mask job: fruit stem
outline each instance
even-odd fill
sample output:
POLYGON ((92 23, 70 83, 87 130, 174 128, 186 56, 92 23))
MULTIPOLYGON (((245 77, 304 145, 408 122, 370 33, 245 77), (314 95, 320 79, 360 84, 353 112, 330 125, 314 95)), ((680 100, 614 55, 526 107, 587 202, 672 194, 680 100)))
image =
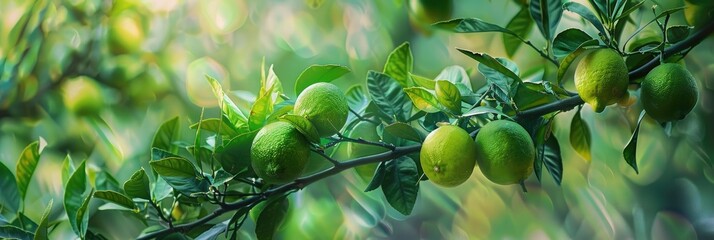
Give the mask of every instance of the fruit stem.
POLYGON ((526 187, 525 184, 524 180, 522 180, 520 181, 520 185, 521 187, 523 192, 526 193, 528 192, 526 187))

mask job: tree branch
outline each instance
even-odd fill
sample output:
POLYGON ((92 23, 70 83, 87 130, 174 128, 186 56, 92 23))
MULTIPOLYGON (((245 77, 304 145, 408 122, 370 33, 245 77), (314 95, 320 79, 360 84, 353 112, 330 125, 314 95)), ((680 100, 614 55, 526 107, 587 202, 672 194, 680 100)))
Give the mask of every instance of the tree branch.
MULTIPOLYGON (((421 149, 421 145, 413 145, 404 147, 396 147, 391 151, 379 154, 357 158, 352 160, 346 161, 320 172, 268 190, 258 195, 252 196, 237 202, 226 204, 220 207, 210 214, 193 222, 174 226, 174 227, 149 233, 138 237, 138 239, 150 239, 163 236, 177 232, 187 232, 195 227, 208 222, 228 212, 250 206, 265 200, 269 197, 301 189, 312 183, 354 167, 371 163, 375 163, 397 158, 405 155, 417 152, 421 149)), ((584 103, 578 95, 564 99, 519 112, 514 118, 524 118, 540 116, 551 112, 568 110, 584 103)), ((663 52, 664 58, 690 47, 696 45, 706 38, 714 29, 714 22, 707 25, 697 32, 681 42, 671 46, 663 52)), ((629 78, 638 78, 643 76, 653 68, 659 64, 659 57, 656 58, 637 69, 629 73, 629 78)), ((472 137, 477 134, 478 130, 471 133, 472 137)))

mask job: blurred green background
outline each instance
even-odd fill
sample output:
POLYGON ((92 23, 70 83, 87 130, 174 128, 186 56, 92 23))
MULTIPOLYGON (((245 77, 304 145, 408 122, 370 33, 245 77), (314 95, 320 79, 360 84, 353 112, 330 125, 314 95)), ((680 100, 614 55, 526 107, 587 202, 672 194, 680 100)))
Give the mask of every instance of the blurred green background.
MULTIPOLYGON (((313 64, 338 64, 348 66, 353 72, 334 82, 345 90, 354 84, 364 84, 367 70, 381 70, 389 51, 406 40, 412 44, 415 74, 434 78, 443 68, 457 64, 466 68, 476 89, 485 83, 472 60, 456 51, 456 47, 507 57, 499 33, 457 35, 428 29, 428 25, 416 19, 405 0, 294 0, 290 1, 210 0, 131 0, 123 1, 91 0, 45 1, 4 0, 0 2, 0 72, 0 161, 12 169, 23 147, 41 137, 47 144, 26 199, 28 218, 39 219, 49 198, 56 201, 50 218, 54 221, 67 219, 59 202, 63 193, 60 168, 67 153, 77 162, 87 158, 91 175, 109 174, 122 183, 148 158, 153 134, 162 122, 179 115, 184 129, 198 120, 203 106, 207 116, 218 116, 217 103, 203 76, 208 73, 221 81, 244 111, 252 103, 259 88, 261 60, 272 66, 286 89, 291 89, 300 71, 313 64), (99 95, 80 111, 68 103, 97 90, 99 95), (91 87, 71 87, 73 82, 90 82, 91 87)), ((494 185, 477 170, 466 184, 448 190, 423 181, 413 215, 405 217, 388 206, 380 191, 364 193, 365 182, 350 171, 315 184, 291 196, 290 218, 278 233, 281 239, 489 239, 493 238, 706 239, 714 239, 714 204, 714 169, 706 163, 714 151, 714 39, 710 37, 683 59, 687 67, 699 81, 700 99, 694 111, 676 125, 668 138, 660 126, 648 117, 642 125, 637 157, 640 173, 636 175, 621 156, 642 108, 638 103, 628 108, 611 107, 597 115, 588 107, 582 112, 593 133, 593 160, 588 162, 575 153, 568 141, 570 123, 574 110, 557 116, 555 133, 563 153, 564 173, 561 187, 545 174, 541 184, 532 176, 526 183, 529 193, 522 193, 519 187, 494 185)), ((130 213, 116 210, 96 211, 101 204, 97 199, 93 202, 89 229, 113 239, 129 239, 137 236, 146 227, 130 213)), ((519 10, 521 1, 453 0, 453 17, 476 17, 504 27, 519 10)), ((555 69, 542 69, 549 64, 529 48, 521 47, 512 58, 524 72, 539 72, 549 78, 555 69)), ((651 5, 667 9, 684 5, 680 0, 647 1, 632 20, 635 25, 651 20, 651 5)), ((597 36, 596 31, 571 12, 565 12, 558 31, 575 27, 597 36)), ((65 221, 50 236, 55 239, 68 239, 74 235, 65 221)), ((537 47, 546 44, 534 26, 529 38, 537 47)), ((246 240, 254 237, 251 220, 242 229, 246 240)), ((681 12, 673 15, 673 24, 685 24, 681 12)), ((629 23, 624 36, 638 28, 629 23)), ((567 89, 573 90, 572 77, 568 77, 567 89)), ((0 207, 0 214, 13 212, 0 207)))

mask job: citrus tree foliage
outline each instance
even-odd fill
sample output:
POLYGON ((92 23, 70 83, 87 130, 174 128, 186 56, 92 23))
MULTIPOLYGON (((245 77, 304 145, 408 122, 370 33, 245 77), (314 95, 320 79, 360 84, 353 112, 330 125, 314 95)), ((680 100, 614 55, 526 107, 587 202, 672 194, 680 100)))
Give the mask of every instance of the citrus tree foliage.
MULTIPOLYGON (((365 80, 344 91, 349 114, 344 124, 333 123, 338 133, 327 136, 319 133, 311 117, 294 112, 295 99, 286 98, 285 91, 298 95, 314 84, 337 81, 352 70, 344 66, 330 64, 310 66, 300 74, 294 86, 284 86, 270 65, 261 64, 260 91, 249 109, 241 109, 215 76, 205 75, 206 81, 219 103, 220 118, 203 118, 187 126, 181 117, 169 119, 155 130, 150 156, 146 156, 147 168, 137 168, 128 179, 117 179, 107 174, 102 177, 88 177, 85 160, 76 167, 68 155, 61 169, 65 198, 60 199, 72 231, 81 238, 103 238, 87 230, 91 201, 112 202, 112 210, 123 210, 146 222, 148 226, 138 238, 190 237, 200 239, 213 239, 220 235, 233 239, 249 217, 256 222, 254 231, 259 239, 271 239, 284 220, 290 206, 289 195, 327 177, 355 168, 367 182, 363 191, 381 191, 392 208, 405 215, 412 213, 421 183, 430 180, 428 175, 440 173, 439 163, 430 158, 429 169, 424 169, 419 150, 430 134, 447 124, 465 131, 471 139, 477 138, 482 127, 494 121, 523 131, 520 142, 533 145, 524 147, 536 150, 527 166, 516 166, 527 175, 495 181, 502 184, 520 183, 524 190, 523 180, 534 173, 539 181, 548 176, 560 184, 568 169, 564 169, 560 149, 569 144, 585 159, 592 159, 591 130, 580 114, 589 109, 579 95, 564 88, 570 67, 580 55, 590 53, 594 49, 608 49, 625 59, 630 85, 637 89, 644 76, 659 64, 679 61, 714 29, 712 21, 700 26, 673 26, 668 23, 673 14, 683 9, 654 9, 649 21, 629 36, 624 30, 634 12, 642 8, 644 1, 612 0, 589 0, 590 8, 576 2, 554 0, 517 1, 521 9, 505 27, 475 18, 454 19, 433 24, 430 28, 457 34, 495 32, 503 34, 507 53, 511 57, 519 47, 525 46, 544 59, 549 68, 558 69, 554 74, 525 75, 512 60, 471 49, 457 49, 474 61, 461 63, 465 66, 475 66, 488 82, 484 87, 474 88, 465 69, 460 66, 448 66, 436 77, 422 76, 413 66, 414 59, 408 42, 401 44, 389 55, 383 68, 369 71, 365 80), (310 155, 319 156, 327 165, 310 174, 300 174, 296 179, 274 184, 258 176, 251 161, 251 148, 261 129, 278 121, 290 124, 309 143, 310 155), (566 12, 574 12, 598 32, 596 37, 574 28, 557 31, 560 21, 566 12), (566 111, 576 111, 570 125, 570 140, 558 139, 554 136, 554 117, 566 111), (656 24, 664 37, 659 41, 630 41, 648 24, 656 24), (352 159, 333 159, 333 152, 342 144, 350 144, 352 159), (545 46, 538 46, 527 39, 530 28, 536 28, 545 40, 545 46), (357 134, 355 127, 363 124, 369 132, 369 136, 357 134), (183 137, 178 133, 187 128, 195 134, 183 137)), ((24 215, 27 188, 40 159, 44 139, 28 145, 18 157, 16 166, 0 165, 0 186, 3 190, 0 200, 3 209, 16 213, 14 219, 0 218, 0 238, 45 239, 56 223, 47 220, 53 201, 49 202, 41 218, 30 219, 24 215)), ((47 8, 39 4, 20 20, 13 33, 18 44, 15 52, 2 60, 4 87, 20 84, 12 77, 30 70, 23 58, 37 47, 16 35, 41 38, 36 19, 47 8)), ((625 161, 637 173, 636 153, 640 124, 647 113, 642 111, 629 141, 622 149, 625 161)), ((440 186, 458 185, 471 175, 459 173, 458 179, 439 177, 440 186)), ((72 72, 78 76, 89 70, 82 68, 72 72)), ((468 151, 466 157, 485 155, 468 151)), ((627 107, 628 98, 617 104, 627 107)), ((498 144, 489 143, 478 146, 492 147, 498 144)), ((673 122, 661 122, 670 129, 673 122)), ((472 167, 475 162, 457 165, 472 167)), ((470 140, 459 145, 472 146, 470 140)), ((111 51, 127 51, 118 47, 111 51)))

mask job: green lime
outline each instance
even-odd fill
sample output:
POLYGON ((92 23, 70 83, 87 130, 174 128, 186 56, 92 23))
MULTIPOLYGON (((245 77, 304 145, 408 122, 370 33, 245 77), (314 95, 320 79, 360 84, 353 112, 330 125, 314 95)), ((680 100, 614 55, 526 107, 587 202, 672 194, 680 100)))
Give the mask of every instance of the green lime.
POLYGON ((250 153, 252 166, 256 174, 267 182, 276 184, 289 182, 294 180, 301 175, 305 167, 310 154, 310 147, 309 142, 292 124, 282 121, 277 121, 264 126, 257 134, 253 140, 250 153))
POLYGON ((695 106, 698 98, 698 93, 695 79, 692 75, 684 66, 674 63, 666 63, 655 68, 648 73, 641 85, 641 100, 644 108, 648 115, 660 122, 665 122, 683 119, 695 106))
POLYGON ((580 96, 584 101, 592 106, 595 112, 602 112, 606 106, 617 103, 626 95, 629 78, 627 67, 622 57, 615 51, 611 49, 599 49, 591 52, 581 59, 576 69, 575 76, 575 84, 580 96))
POLYGON ((321 137, 326 137, 331 136, 338 132, 345 123, 348 115, 348 107, 345 95, 337 86, 329 83, 320 82, 311 85, 302 91, 297 98, 294 107, 294 112, 299 115, 303 116, 309 120, 315 127, 321 137))
POLYGON ((62 85, 62 95, 65 105, 69 111, 79 115, 93 115, 99 113, 104 106, 104 98, 101 92, 100 87, 94 79, 85 76, 81 76, 76 78, 70 79, 62 85))
POLYGON ((495 183, 503 185, 518 183, 524 180, 530 175, 533 170, 533 165, 535 158, 535 150, 533 142, 527 131, 521 126, 514 122, 506 120, 497 120, 488 123, 482 127, 476 138, 477 159, 482 173, 490 180, 495 183))
POLYGON ((444 125, 429 133, 423 143, 420 153, 420 161, 425 175, 435 184, 446 187, 453 187, 461 184, 467 180, 471 175, 476 164, 477 155, 475 143, 471 137, 466 131, 459 127, 451 125, 444 125))
POLYGON ((110 52, 114 54, 124 54, 134 52, 139 50, 144 41, 145 35, 139 15, 131 11, 127 10, 116 16, 111 19, 108 31, 108 41, 110 52))

